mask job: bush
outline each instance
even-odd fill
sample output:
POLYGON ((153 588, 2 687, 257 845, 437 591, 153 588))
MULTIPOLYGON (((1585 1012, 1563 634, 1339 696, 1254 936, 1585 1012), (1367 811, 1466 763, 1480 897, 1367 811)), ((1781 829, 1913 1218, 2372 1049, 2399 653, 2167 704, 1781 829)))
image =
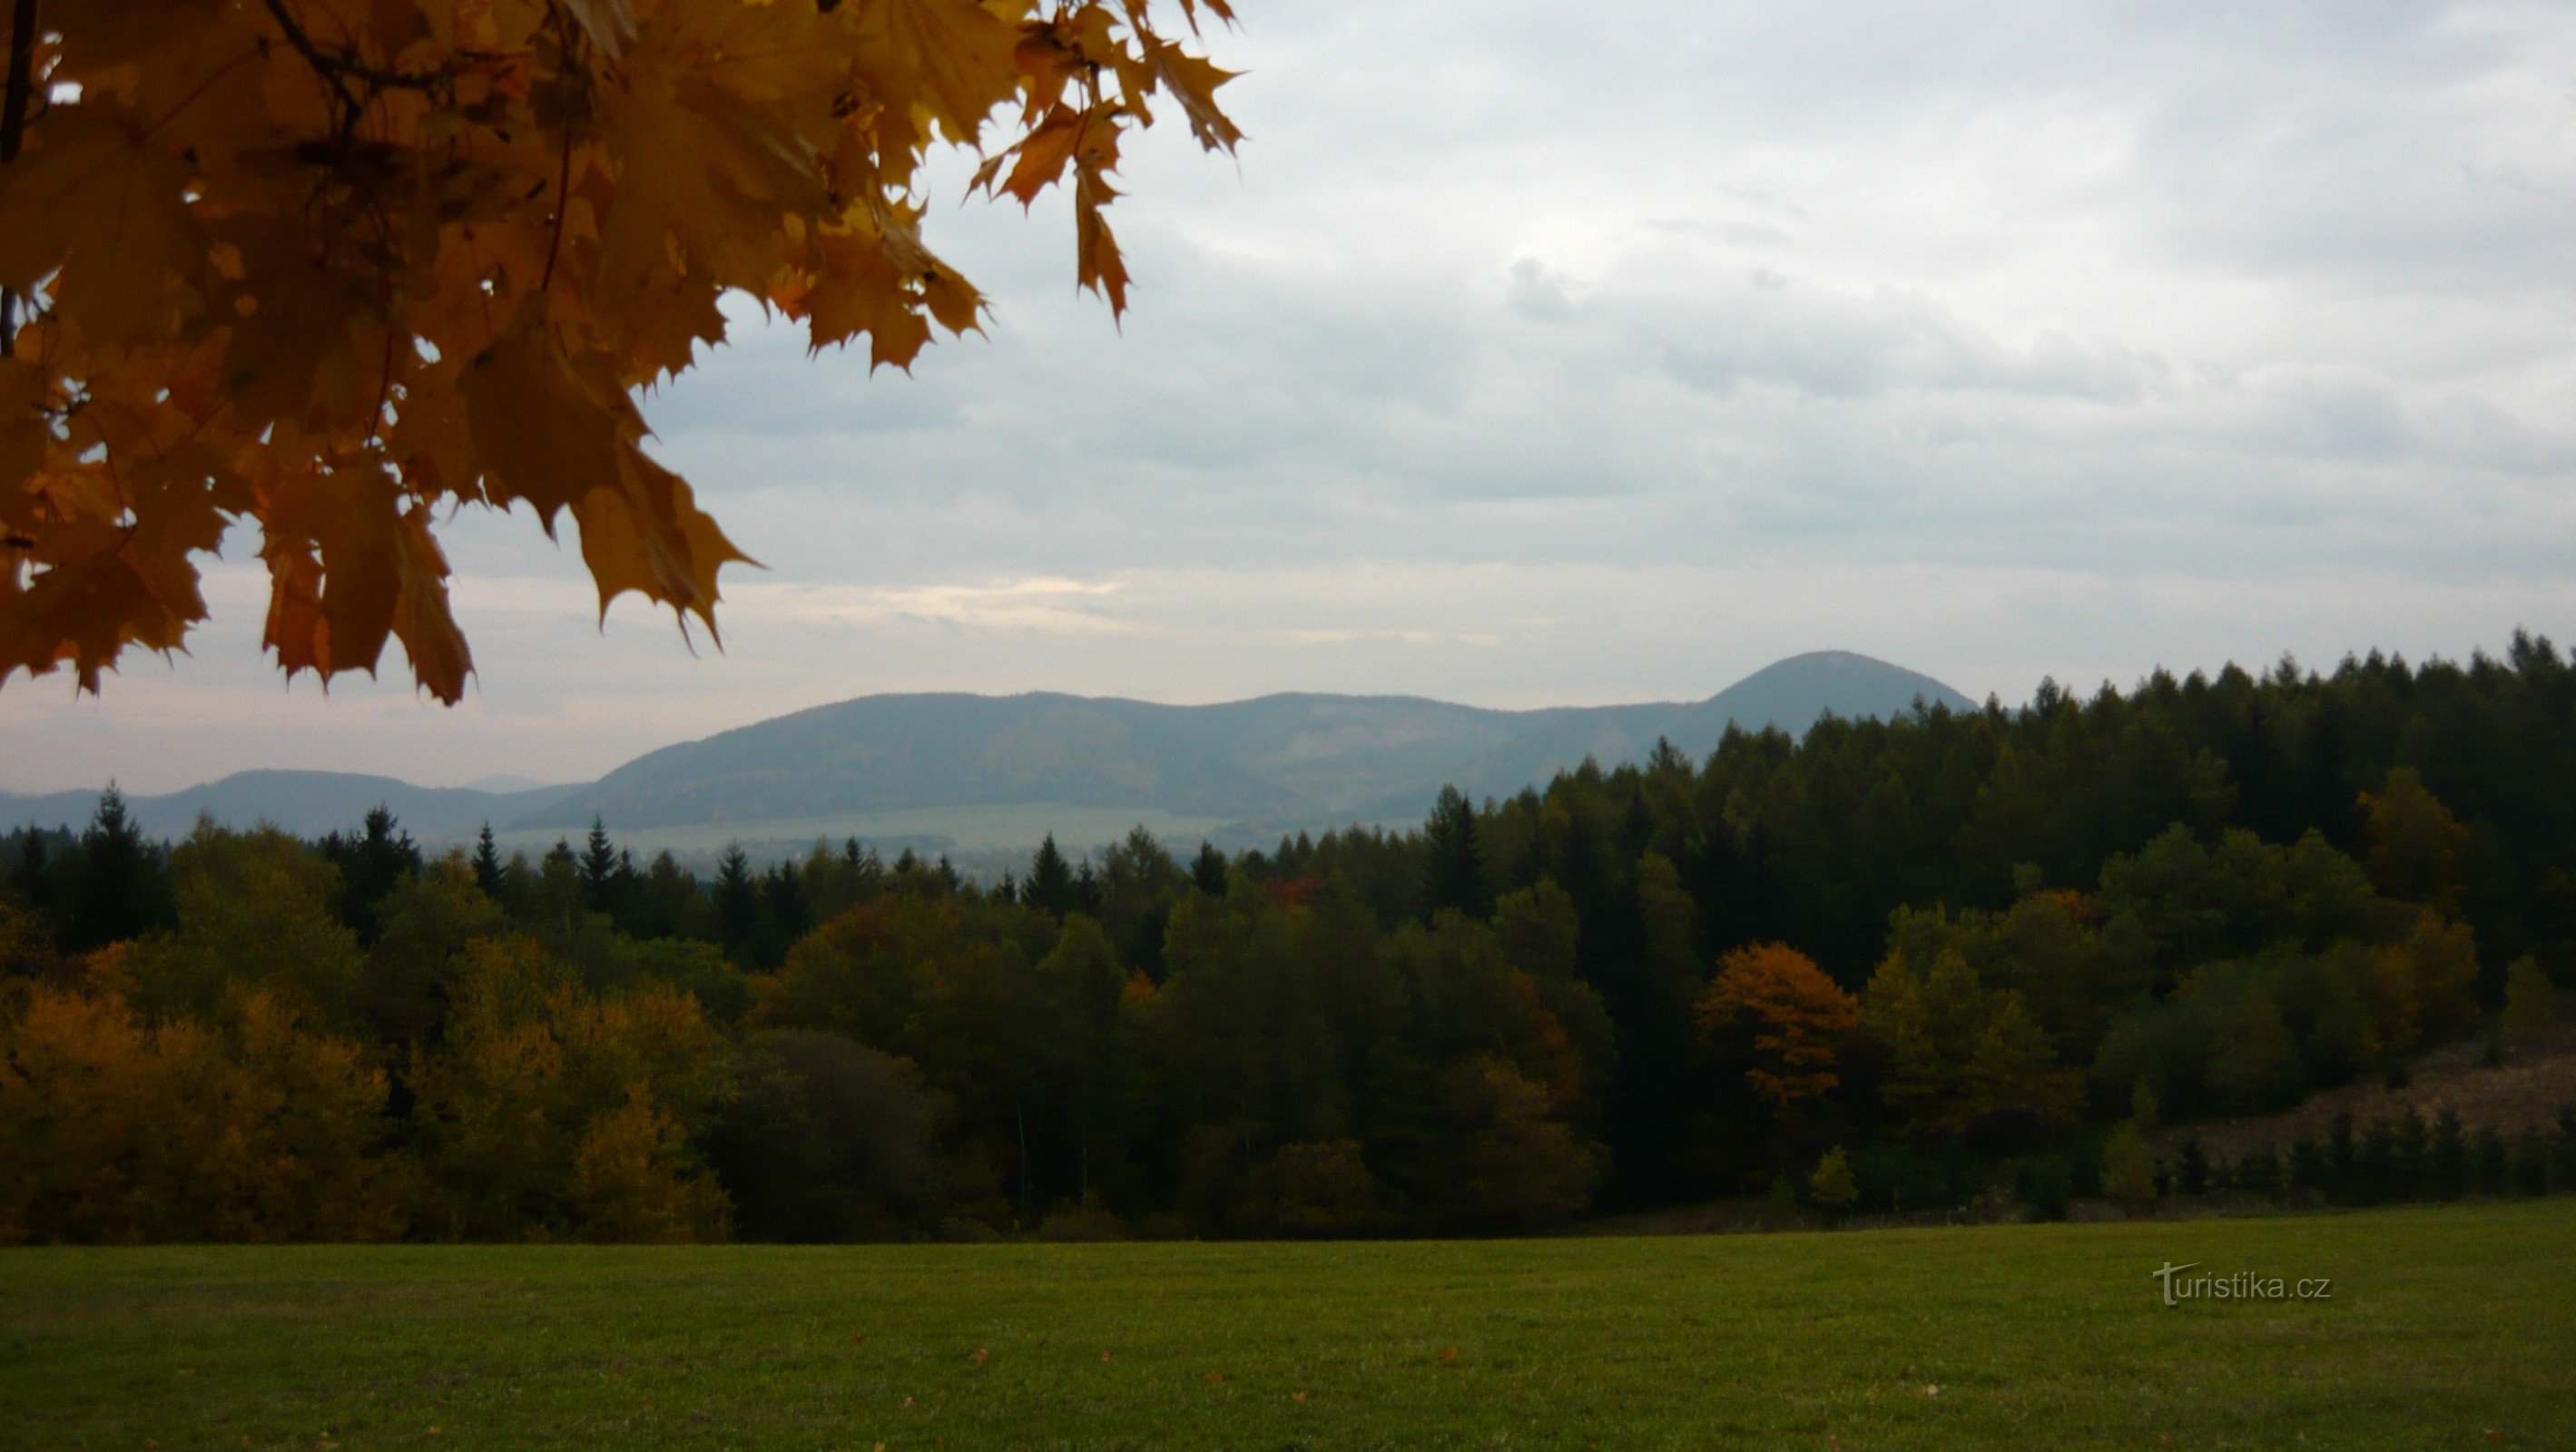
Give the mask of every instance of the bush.
POLYGON ((1858 1200, 1858 1191, 1847 1154, 1839 1145, 1828 1150, 1820 1159, 1809 1176, 1809 1190, 1814 1203, 1831 1212, 1839 1213, 1848 1209, 1858 1200))
POLYGON ((2105 1142, 2102 1154, 2102 1187, 2105 1194, 2131 1208, 2144 1208, 2157 1199, 2157 1167, 2154 1153, 2133 1124, 2123 1124, 2105 1142))
POLYGON ((1078 1202, 1049 1211, 1039 1228, 1038 1237, 1041 1241, 1063 1243, 1106 1242, 1128 1239, 1126 1226, 1120 1218, 1100 1204, 1096 1198, 1087 1197, 1078 1202))

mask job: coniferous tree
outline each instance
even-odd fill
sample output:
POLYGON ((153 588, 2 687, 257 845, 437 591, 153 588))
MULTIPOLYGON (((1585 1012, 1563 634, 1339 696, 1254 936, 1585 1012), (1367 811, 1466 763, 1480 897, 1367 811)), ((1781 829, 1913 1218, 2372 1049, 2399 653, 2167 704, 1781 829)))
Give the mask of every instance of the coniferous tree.
POLYGON ((1491 916, 1494 895, 1476 839, 1478 819, 1475 809, 1454 786, 1444 786, 1426 823, 1423 835, 1425 916, 1449 909, 1478 920, 1491 916))
POLYGON ((609 910, 618 870, 618 857, 601 817, 594 815, 579 861, 584 897, 591 910, 604 912, 609 910))
POLYGON ((1047 833, 1037 851, 1023 892, 1024 900, 1033 906, 1059 918, 1077 908, 1078 904, 1071 866, 1058 847, 1052 833, 1047 833))
POLYGON ((504 868, 489 820, 481 826, 471 864, 476 885, 485 895, 498 900, 503 892, 504 868))
POLYGON ((102 795, 89 828, 82 834, 71 896, 70 919, 62 936, 62 947, 77 952, 132 938, 168 920, 167 892, 156 851, 144 839, 117 787, 112 782, 102 795))
POLYGON ((333 831, 316 844, 321 855, 339 869, 341 875, 340 916, 365 942, 374 940, 378 905, 400 884, 418 874, 423 856, 407 832, 402 831, 388 804, 380 803, 365 815, 360 833, 353 840, 333 831))
POLYGON ((751 948, 758 927, 759 911, 758 886, 749 868, 747 855, 738 843, 730 843, 720 857, 716 883, 712 894, 717 939, 727 955, 742 962, 751 948))
POLYGON ((1211 842, 1203 841, 1200 850, 1191 863, 1190 878, 1197 891, 1212 897, 1222 897, 1226 894, 1228 881, 1228 865, 1224 856, 1211 842))

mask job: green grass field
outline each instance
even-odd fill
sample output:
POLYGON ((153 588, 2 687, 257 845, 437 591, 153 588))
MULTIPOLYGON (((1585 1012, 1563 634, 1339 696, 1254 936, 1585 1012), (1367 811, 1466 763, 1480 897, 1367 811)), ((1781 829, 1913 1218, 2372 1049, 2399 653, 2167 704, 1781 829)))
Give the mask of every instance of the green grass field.
POLYGON ((1159 1244, 784 1248, 258 1248, 49 1249, 0 1252, 0 1447, 37 1449, 326 1448, 1705 1448, 2313 1448, 2576 1447, 2576 1199, 2303 1217, 1757 1236, 1368 1244, 1159 1244), (2331 1300, 2161 1305, 2152 1270, 2191 1260, 2212 1271, 2332 1279, 2331 1300))

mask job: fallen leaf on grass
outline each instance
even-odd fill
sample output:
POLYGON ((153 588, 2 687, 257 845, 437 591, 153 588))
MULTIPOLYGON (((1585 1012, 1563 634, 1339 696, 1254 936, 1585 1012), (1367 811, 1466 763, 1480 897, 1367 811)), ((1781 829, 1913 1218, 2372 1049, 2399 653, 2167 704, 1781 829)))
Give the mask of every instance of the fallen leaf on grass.
POLYGON ((1932 1384, 1926 1384, 1923 1389, 1923 1394, 1927 1397, 1938 1397, 1940 1393, 1940 1386, 1932 1384))
POLYGON ((1453 1347, 1441 1349, 1440 1360, 1444 1362, 1454 1362, 1458 1356, 1458 1351, 1453 1347))
POLYGON ((1205 1373, 1205 1380, 1211 1383, 1222 1383, 1227 1379, 1224 1373, 1214 1371, 1205 1373))
POLYGON ((1308 1400, 1309 1393, 1303 1390, 1299 1390, 1291 1393, 1291 1400, 1295 1402, 1302 1403, 1308 1400))

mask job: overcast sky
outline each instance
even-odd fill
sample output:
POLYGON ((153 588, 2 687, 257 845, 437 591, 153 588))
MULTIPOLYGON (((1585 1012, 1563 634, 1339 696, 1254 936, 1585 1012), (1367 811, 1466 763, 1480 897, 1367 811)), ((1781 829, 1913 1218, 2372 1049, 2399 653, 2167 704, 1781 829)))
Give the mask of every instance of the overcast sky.
POLYGON ((2073 683, 2378 648, 2461 657, 2523 628, 2576 635, 2576 5, 2368 0, 1880 0, 1795 6, 1649 0, 1608 11, 1533 0, 1239 0, 1246 28, 1217 44, 1247 141, 1239 163, 1199 156, 1175 121, 1132 152, 1119 222, 1138 285, 1123 332, 1073 287, 1066 209, 956 204, 963 163, 938 173, 932 241, 994 298, 989 336, 941 344, 907 377, 755 327, 647 408, 668 456, 765 571, 727 573, 724 652, 697 650, 630 596, 599 632, 580 563, 519 516, 460 522, 450 544, 480 679, 455 711, 422 702, 389 656, 385 682, 283 686, 257 648, 266 585, 246 539, 211 569, 214 619, 174 663, 138 656, 91 701, 57 677, 0 689, 0 789, 173 788, 254 765, 377 771, 427 783, 592 777, 643 749, 872 691, 1049 689, 1198 703, 1281 690, 1398 691, 1504 706, 1701 697, 1789 652, 1847 647, 2018 701, 2046 674, 2073 683))

